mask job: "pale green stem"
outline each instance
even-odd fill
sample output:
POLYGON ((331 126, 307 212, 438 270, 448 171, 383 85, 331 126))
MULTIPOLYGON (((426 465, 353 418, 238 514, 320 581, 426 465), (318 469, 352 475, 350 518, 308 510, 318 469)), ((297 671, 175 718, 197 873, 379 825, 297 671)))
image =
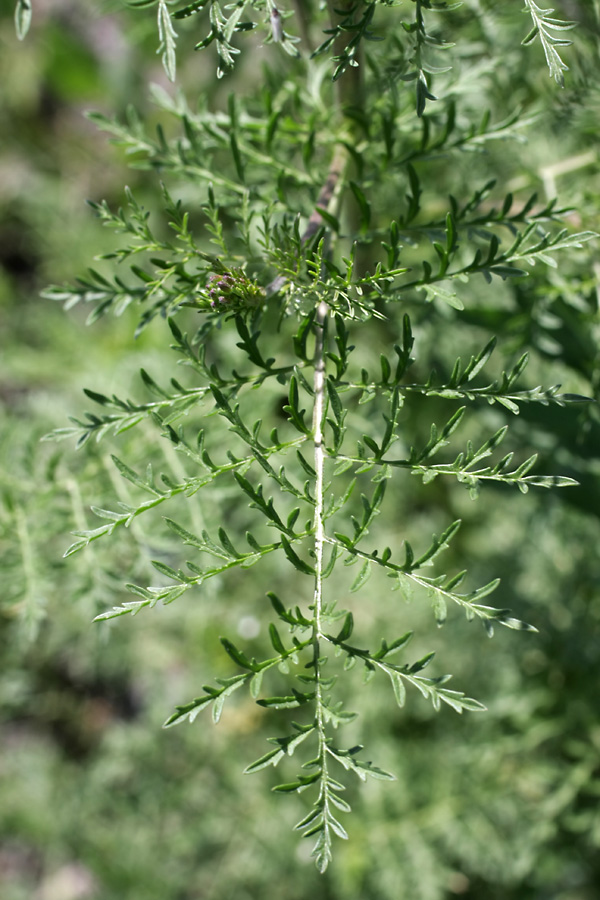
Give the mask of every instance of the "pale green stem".
MULTIPOLYGON (((324 498, 324 471, 326 455, 324 445, 323 425, 326 407, 325 384, 325 328, 329 307, 323 299, 318 305, 315 322, 313 436, 314 445, 315 495, 314 533, 315 577, 313 604, 313 659, 315 682, 316 722, 318 737, 318 756, 321 766, 320 799, 322 803, 322 818, 326 848, 329 843, 329 785, 325 729, 324 696, 320 643, 322 638, 324 548, 326 544, 324 498)), ((342 144, 336 150, 327 182, 322 191, 317 205, 322 205, 325 199, 329 212, 338 211, 343 188, 344 176, 349 160, 349 153, 342 144)), ((349 106, 360 102, 360 73, 351 68, 352 74, 346 73, 337 83, 337 104, 342 115, 349 106)), ((339 11, 348 9, 352 4, 346 0, 327 0, 332 25, 338 20, 339 11)), ((308 225, 306 239, 310 237, 311 228, 320 225, 320 218, 315 210, 308 225)), ((338 54, 343 46, 344 34, 335 41, 334 54, 338 54)))
POLYGON ((325 409, 325 378, 324 333, 328 307, 324 300, 318 306, 315 325, 316 337, 314 360, 314 405, 313 416, 315 487, 314 545, 315 553, 315 581, 313 605, 313 632, 316 711, 319 751, 322 768, 323 820, 327 829, 327 761, 323 709, 323 691, 321 682, 320 641, 322 633, 323 579, 323 564, 325 539, 324 510, 324 476, 325 454, 323 439, 323 424, 325 409))

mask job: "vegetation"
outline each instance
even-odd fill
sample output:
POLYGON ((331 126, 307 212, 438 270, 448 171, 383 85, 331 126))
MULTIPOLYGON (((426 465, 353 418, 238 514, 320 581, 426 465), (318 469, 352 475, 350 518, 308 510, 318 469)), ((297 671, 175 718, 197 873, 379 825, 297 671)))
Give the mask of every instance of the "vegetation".
MULTIPOLYGON (((137 30, 136 45, 158 51, 167 76, 188 83, 186 94, 162 84, 151 89, 158 111, 135 112, 120 84, 119 111, 90 114, 134 166, 133 180, 120 200, 117 174, 102 198, 91 176, 93 210, 107 230, 39 239, 44 306, 17 269, 13 280, 57 336, 42 360, 51 374, 50 396, 62 412, 85 371, 90 408, 64 427, 10 353, 6 375, 28 386, 7 411, 2 550, 8 577, 0 635, 6 659, 0 694, 17 754, 3 765, 8 899, 31 895, 33 875, 47 896, 65 871, 82 896, 181 897, 282 896, 440 898, 454 896, 592 898, 597 876, 598 733, 592 672, 599 656, 591 636, 597 619, 597 276, 589 256, 599 191, 596 177, 580 177, 593 158, 595 15, 569 3, 569 21, 526 0, 530 34, 517 8, 428 2, 305 4, 279 9, 269 0, 234 4, 133 1, 111 21, 114 35, 137 30), (82 349, 79 310, 100 337, 82 349), (90 251, 98 262, 77 280, 71 266, 90 251), (57 546, 75 522, 75 537, 59 569, 57 546), (193 728, 156 732, 171 703, 165 725, 194 722, 193 728), (295 850, 292 827, 311 842, 295 850), (210 712, 218 730, 201 729, 210 712), (69 322, 52 299, 73 310, 69 322)), ((58 203, 16 198, 18 219, 41 236, 58 203)), ((84 88, 92 96, 105 81, 91 50, 84 88)), ((2 301, 23 342, 23 331, 8 279, 2 301)), ((25 39, 32 5, 19 0, 16 33, 25 39)), ((25 59, 35 30, 13 54, 25 59)), ((43 182, 57 195, 53 172, 43 182)))

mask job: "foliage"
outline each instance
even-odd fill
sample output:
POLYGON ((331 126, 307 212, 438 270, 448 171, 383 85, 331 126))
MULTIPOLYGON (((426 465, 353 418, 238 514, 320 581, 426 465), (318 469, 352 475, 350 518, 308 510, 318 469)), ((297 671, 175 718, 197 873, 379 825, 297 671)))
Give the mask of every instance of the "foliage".
MULTIPOLYGON (((461 116, 459 83, 463 58, 437 30, 436 12, 447 12, 447 34, 460 37, 461 19, 451 6, 418 1, 414 4, 358 4, 330 10, 324 40, 286 81, 267 71, 261 95, 231 95, 226 111, 206 102, 193 111, 182 97, 160 99, 177 126, 151 135, 133 113, 127 121, 95 116, 139 166, 192 184, 201 201, 201 216, 163 187, 164 218, 156 223, 129 190, 124 210, 96 202, 93 209, 106 226, 124 239, 102 257, 129 266, 128 276, 91 271, 74 284, 49 288, 45 295, 68 305, 91 304, 91 320, 141 304, 140 332, 157 317, 166 317, 184 375, 165 385, 143 369, 146 402, 86 390, 96 409, 51 437, 77 436, 80 443, 143 428, 147 466, 114 456, 116 469, 134 491, 114 508, 95 506, 94 513, 107 524, 77 530, 69 556, 165 507, 168 539, 152 563, 159 578, 126 586, 134 597, 96 616, 102 621, 171 602, 215 579, 246 593, 252 567, 278 558, 299 574, 268 593, 271 609, 268 633, 272 649, 246 650, 224 636, 220 643, 233 668, 219 673, 198 698, 177 706, 165 725, 194 720, 208 706, 217 723, 230 696, 245 688, 261 710, 277 712, 279 733, 246 772, 253 773, 302 754, 298 775, 273 787, 278 793, 310 793, 314 800, 295 828, 317 838, 313 854, 320 872, 331 862, 333 837, 348 837, 339 812, 348 812, 346 773, 388 781, 394 776, 364 755, 355 737, 338 743, 338 726, 357 734, 350 699, 362 691, 352 670, 361 669, 365 682, 382 673, 401 707, 408 689, 430 701, 434 710, 481 711, 476 662, 463 690, 450 690, 444 668, 429 677, 422 674, 435 655, 425 647, 409 658, 405 614, 379 612, 377 641, 354 637, 354 626, 370 615, 350 594, 378 599, 386 583, 403 596, 426 598, 440 627, 454 604, 492 633, 495 624, 522 631, 536 631, 504 606, 486 605, 499 583, 480 562, 455 572, 460 520, 451 516, 440 481, 454 481, 474 498, 487 488, 568 487, 577 483, 554 464, 538 472, 536 445, 517 424, 533 410, 588 409, 585 394, 525 382, 527 351, 494 370, 489 322, 503 333, 513 297, 528 297, 526 282, 563 300, 568 291, 538 269, 574 259, 594 232, 563 227, 570 210, 501 192, 472 162, 491 142, 517 134, 518 117, 472 124, 468 102, 461 116), (437 492, 436 534, 426 543, 413 500, 437 492), (462 189, 433 203, 430 175, 436 159, 450 160, 444 173, 462 189), (156 471, 155 434, 183 461, 180 476, 156 471), (224 519, 213 528, 197 521, 197 503, 209 509, 221 505, 224 519), (439 50, 456 53, 458 74, 433 65, 429 56, 439 50), (389 538, 401 509, 402 535, 389 538), (418 475, 424 487, 417 495, 408 476, 418 475), (322 80, 321 57, 326 61, 332 83, 322 80), (416 82, 416 97, 401 88, 404 82, 416 82), (496 450, 502 440, 510 443, 504 457, 496 450), (452 560, 442 575, 438 556, 452 560), (391 71, 394 49, 402 63, 391 71), (193 558, 182 561, 181 543, 193 558)), ((208 14, 211 32, 198 48, 216 45, 221 75, 234 67, 234 34, 252 30, 241 18, 245 6, 264 15, 261 24, 288 51, 297 45, 273 24, 273 4, 167 6, 162 0, 156 5, 164 67, 175 76, 172 20, 208 14)), ((527 3, 542 43, 552 76, 563 76, 550 12, 527 3)), ((434 641, 443 653, 465 638, 458 623, 447 621, 459 637, 434 641)), ((312 35, 323 27, 324 11, 302 25, 312 35)), ((578 390, 594 394, 591 362, 578 390)), ((415 626, 427 634, 427 622, 419 615, 415 626)))

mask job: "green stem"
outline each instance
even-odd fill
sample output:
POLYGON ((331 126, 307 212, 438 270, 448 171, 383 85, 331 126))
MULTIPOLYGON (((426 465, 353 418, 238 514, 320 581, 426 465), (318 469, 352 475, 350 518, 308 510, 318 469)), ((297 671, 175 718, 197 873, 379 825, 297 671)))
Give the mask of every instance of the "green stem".
MULTIPOLYGON (((339 109, 344 115, 352 107, 362 107, 363 89, 362 67, 360 64, 356 66, 349 66, 342 76, 336 81, 337 103, 339 109)), ((331 27, 335 27, 340 18, 345 18, 355 4, 353 0, 327 0, 327 4, 331 27)), ((343 32, 336 37, 333 46, 333 55, 338 56, 342 54, 348 39, 343 32)))
POLYGON ((311 11, 307 9, 307 0, 294 0, 293 5, 295 9, 295 17, 300 35, 301 41, 301 45, 307 54, 311 53, 313 49, 310 33, 310 22, 311 18, 310 13, 311 11))

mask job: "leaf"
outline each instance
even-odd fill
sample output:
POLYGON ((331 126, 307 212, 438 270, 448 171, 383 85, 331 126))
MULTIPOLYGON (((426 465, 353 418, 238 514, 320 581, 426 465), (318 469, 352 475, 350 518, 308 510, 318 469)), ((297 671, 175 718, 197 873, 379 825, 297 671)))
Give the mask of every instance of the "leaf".
POLYGON ((211 703, 214 698, 210 695, 205 695, 204 697, 198 698, 185 705, 180 706, 176 706, 176 710, 164 723, 163 728, 167 728, 180 723, 187 719, 190 723, 194 721, 199 712, 211 703))
POLYGON ((398 706, 402 708, 404 706, 406 697, 406 689, 402 678, 399 673, 389 669, 388 675, 389 673, 398 706))
POLYGON ((346 642, 350 637, 352 633, 354 626, 353 616, 351 612, 348 612, 345 618, 343 626, 341 630, 335 638, 336 642, 341 643, 346 642))
POLYGON ((262 684, 263 675, 263 671, 256 671, 250 681, 249 688, 251 696, 255 701, 258 697, 262 684))
POLYGON ((316 820, 322 821, 322 813, 320 808, 313 808, 303 819, 294 826, 294 830, 300 830, 312 825, 316 820))
POLYGON ((426 654, 426 655, 409 667, 408 672, 412 674, 416 673, 424 669, 431 661, 435 655, 435 651, 433 651, 426 654))
POLYGON ((143 490, 150 492, 156 496, 160 496, 160 492, 154 489, 151 485, 117 457, 113 454, 111 458, 114 464, 124 478, 143 490))
POLYGON ((16 33, 19 40, 24 40, 30 28, 32 17, 32 5, 31 0, 17 0, 15 11, 15 23, 16 33))
POLYGON ((173 18, 183 18, 188 17, 200 10, 207 4, 208 0, 196 0, 187 6, 173 13, 173 18))
POLYGON ((272 788, 273 791, 286 793, 305 790, 304 789, 320 779, 322 774, 320 769, 308 776, 301 776, 298 781, 288 783, 279 785, 272 788))
POLYGON ((475 603, 487 596, 496 590, 500 583, 500 579, 497 578, 467 595, 463 598, 470 603, 475 603))
POLYGON ((339 220, 325 209, 321 207, 317 206, 316 211, 319 215, 331 228, 335 233, 339 233, 340 225, 339 220))
POLYGON ((357 592, 367 582, 371 575, 372 569, 370 561, 366 560, 361 568, 350 589, 350 593, 357 592))
POLYGON ((442 593, 438 590, 434 589, 432 592, 432 606, 438 627, 441 627, 445 623, 447 616, 447 606, 446 601, 442 593))
POLYGON ((326 386, 332 411, 333 411, 335 418, 338 423, 341 423, 343 419, 343 407, 339 395, 331 378, 328 378, 326 382, 326 386))
POLYGON ((443 288, 438 284, 427 284, 419 288, 425 292, 428 303, 435 299, 439 299, 453 308, 460 311, 464 309, 464 305, 456 293, 457 292, 443 288))
POLYGON ((214 701, 212 709, 212 715, 213 721, 215 725, 219 723, 222 713, 225 699, 224 695, 219 695, 214 701))
POLYGON ((361 215, 360 226, 361 231, 364 232, 368 229, 371 218, 371 207, 362 190, 354 181, 349 181, 350 187, 359 206, 361 215))
POLYGON ((222 645, 227 653, 231 658, 235 662, 240 666, 254 671, 255 667, 245 655, 242 651, 237 648, 234 644, 225 637, 221 637, 220 640, 222 645))
POLYGON ((191 724, 202 709, 213 703, 213 719, 216 725, 220 718, 225 699, 249 680, 249 675, 245 674, 226 679, 217 679, 221 687, 204 686, 205 695, 192 701, 185 705, 176 707, 176 711, 165 723, 163 727, 169 727, 188 719, 191 724))
POLYGON ((395 781, 397 777, 393 774, 376 766, 369 762, 364 762, 360 760, 357 760, 354 768, 357 774, 361 777, 361 771, 366 773, 371 777, 377 780, 395 781))
POLYGON ((276 766, 278 763, 285 755, 284 751, 280 749, 276 749, 269 752, 244 769, 244 774, 251 774, 260 770, 270 765, 276 766))
POLYGON ((296 708, 314 699, 314 693, 302 693, 295 691, 293 695, 283 696, 276 696, 262 699, 257 701, 258 705, 268 709, 287 709, 296 708))
POLYGON ((302 781, 297 781, 295 782, 286 783, 275 786, 271 789, 275 792, 288 793, 298 791, 302 786, 302 781))
POLYGON ((534 0, 525 0, 526 8, 531 13, 533 27, 522 41, 523 45, 528 46, 538 35, 542 44, 550 75, 561 86, 565 85, 563 73, 568 67, 561 58, 555 47, 559 46, 563 47, 569 45, 571 41, 553 36, 552 31, 566 31, 575 27, 576 23, 571 21, 565 21, 550 17, 553 9, 541 9, 534 0))
POLYGON ((344 840, 348 840, 348 835, 346 831, 338 820, 337 820, 329 813, 328 817, 327 822, 329 826, 334 832, 337 836, 344 840))
POLYGON ((303 574, 315 576, 315 572, 314 568, 305 563, 294 551, 286 537, 282 534, 281 539, 281 544, 287 558, 297 570, 303 574))
POLYGON ((167 5, 166 0, 159 0, 158 5, 158 20, 159 46, 157 52, 158 54, 162 53, 162 62, 166 73, 169 79, 174 82, 176 78, 176 56, 175 54, 177 34, 173 26, 167 5))

